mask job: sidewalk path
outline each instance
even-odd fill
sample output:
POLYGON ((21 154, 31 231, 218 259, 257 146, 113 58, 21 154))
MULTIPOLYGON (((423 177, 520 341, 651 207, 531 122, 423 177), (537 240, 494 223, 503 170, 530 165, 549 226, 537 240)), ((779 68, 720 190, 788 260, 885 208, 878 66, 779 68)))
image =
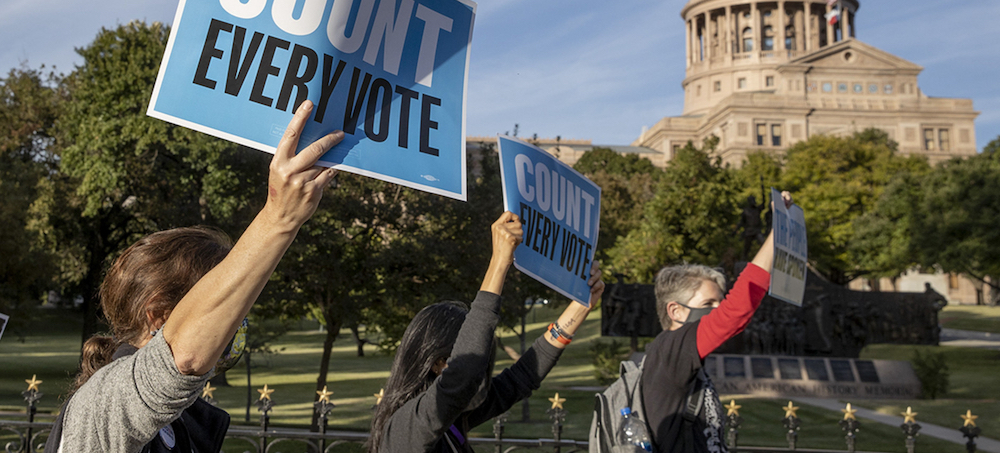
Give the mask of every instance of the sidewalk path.
POLYGON ((1000 334, 995 333, 961 330, 956 329, 942 328, 940 336, 940 345, 946 346, 969 347, 996 350, 1000 350, 1000 334))
MULTIPOLYGON (((960 444, 964 447, 967 440, 960 431, 924 422, 917 421, 921 426, 920 434, 960 444)), ((858 411, 854 414, 858 417, 897 427, 903 424, 903 417, 888 415, 860 407, 853 407, 858 411)), ((795 402, 825 409, 839 413, 847 405, 835 399, 805 398, 795 398, 795 402)), ((978 437, 976 441, 977 451, 1000 453, 1000 441, 982 437, 978 437)), ((917 439, 917 451, 921 450, 917 439)))

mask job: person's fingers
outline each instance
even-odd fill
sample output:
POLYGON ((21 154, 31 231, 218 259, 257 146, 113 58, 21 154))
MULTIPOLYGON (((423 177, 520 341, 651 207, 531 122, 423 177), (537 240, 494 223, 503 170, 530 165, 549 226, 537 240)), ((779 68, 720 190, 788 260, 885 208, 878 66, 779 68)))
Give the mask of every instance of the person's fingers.
POLYGON ((602 275, 601 271, 597 270, 595 274, 592 270, 592 274, 591 276, 588 280, 588 285, 593 287, 596 283, 596 282, 601 280, 602 275))
POLYGON ((605 287, 605 283, 601 280, 598 280, 597 282, 591 285, 591 291, 589 291, 593 294, 597 294, 602 293, 605 287))
POLYGON ((289 123, 280 141, 276 150, 276 156, 285 160, 289 160, 295 157, 295 153, 301 133, 312 111, 313 105, 311 101, 306 100, 297 109, 292 119, 289 123))
POLYGON ((792 198, 791 193, 787 191, 783 191, 782 190, 781 195, 787 209, 788 208, 790 207, 794 204, 792 198))
POLYGON ((315 177, 314 182, 320 187, 325 187, 331 183, 339 171, 333 168, 324 168, 322 172, 317 176, 315 177))
POLYGON ((322 172, 326 170, 326 167, 314 166, 300 172, 301 175, 306 182, 315 180, 322 172))
POLYGON ((501 224, 509 222, 514 215, 512 212, 508 211, 504 211, 500 216, 496 222, 497 224, 501 224))
POLYGON ((328 151, 342 141, 344 137, 344 131, 336 131, 326 135, 315 141, 305 148, 292 159, 297 168, 308 168, 314 166, 319 159, 328 151))

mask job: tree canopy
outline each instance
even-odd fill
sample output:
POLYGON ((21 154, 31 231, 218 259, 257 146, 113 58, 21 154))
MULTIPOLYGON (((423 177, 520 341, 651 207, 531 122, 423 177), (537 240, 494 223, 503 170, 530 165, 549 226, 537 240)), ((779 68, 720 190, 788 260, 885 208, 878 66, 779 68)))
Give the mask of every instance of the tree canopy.
POLYGON ((50 277, 54 272, 51 256, 42 250, 32 234, 27 230, 30 204, 38 197, 38 182, 45 177, 52 165, 52 128, 66 94, 60 77, 42 70, 16 69, 10 71, 6 77, 0 79, 0 232, 0 256, 5 257, 0 262, 0 312, 11 316, 8 333, 20 334, 33 308, 52 284, 50 277))

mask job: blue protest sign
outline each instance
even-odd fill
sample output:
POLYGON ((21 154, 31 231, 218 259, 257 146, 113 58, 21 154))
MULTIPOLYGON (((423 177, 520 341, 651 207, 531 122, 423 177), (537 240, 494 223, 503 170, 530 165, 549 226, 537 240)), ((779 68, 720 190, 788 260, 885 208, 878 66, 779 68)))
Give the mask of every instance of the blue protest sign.
POLYGON ((466 200, 465 105, 469 50, 476 4, 468 0, 180 0, 148 111, 148 115, 251 147, 273 153, 296 107, 307 98, 316 106, 299 142, 300 149, 333 130, 345 130, 345 140, 322 157, 319 164, 462 200, 466 200))
POLYGON ((585 305, 589 305, 589 279, 599 231, 601 188, 567 165, 541 149, 515 138, 500 136, 499 141, 499 156, 505 209, 521 217, 524 232, 523 241, 514 252, 514 264, 518 269, 564 295, 585 305))
POLYGON ((796 205, 786 208, 780 192, 772 188, 771 195, 773 208, 772 221, 772 227, 774 239, 774 255, 771 272, 770 295, 774 297, 797 306, 802 306, 804 296, 807 272, 806 267, 808 247, 804 215, 802 208, 796 205))

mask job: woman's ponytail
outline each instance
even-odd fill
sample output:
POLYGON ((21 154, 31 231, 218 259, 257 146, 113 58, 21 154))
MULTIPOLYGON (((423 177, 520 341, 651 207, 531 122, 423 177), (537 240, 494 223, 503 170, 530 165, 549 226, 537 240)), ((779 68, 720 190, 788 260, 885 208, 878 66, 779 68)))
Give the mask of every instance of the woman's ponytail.
POLYGON ((97 370, 111 362, 114 353, 118 345, 111 336, 105 336, 95 335, 87 340, 83 346, 81 357, 80 371, 73 383, 73 391, 81 387, 97 370))

